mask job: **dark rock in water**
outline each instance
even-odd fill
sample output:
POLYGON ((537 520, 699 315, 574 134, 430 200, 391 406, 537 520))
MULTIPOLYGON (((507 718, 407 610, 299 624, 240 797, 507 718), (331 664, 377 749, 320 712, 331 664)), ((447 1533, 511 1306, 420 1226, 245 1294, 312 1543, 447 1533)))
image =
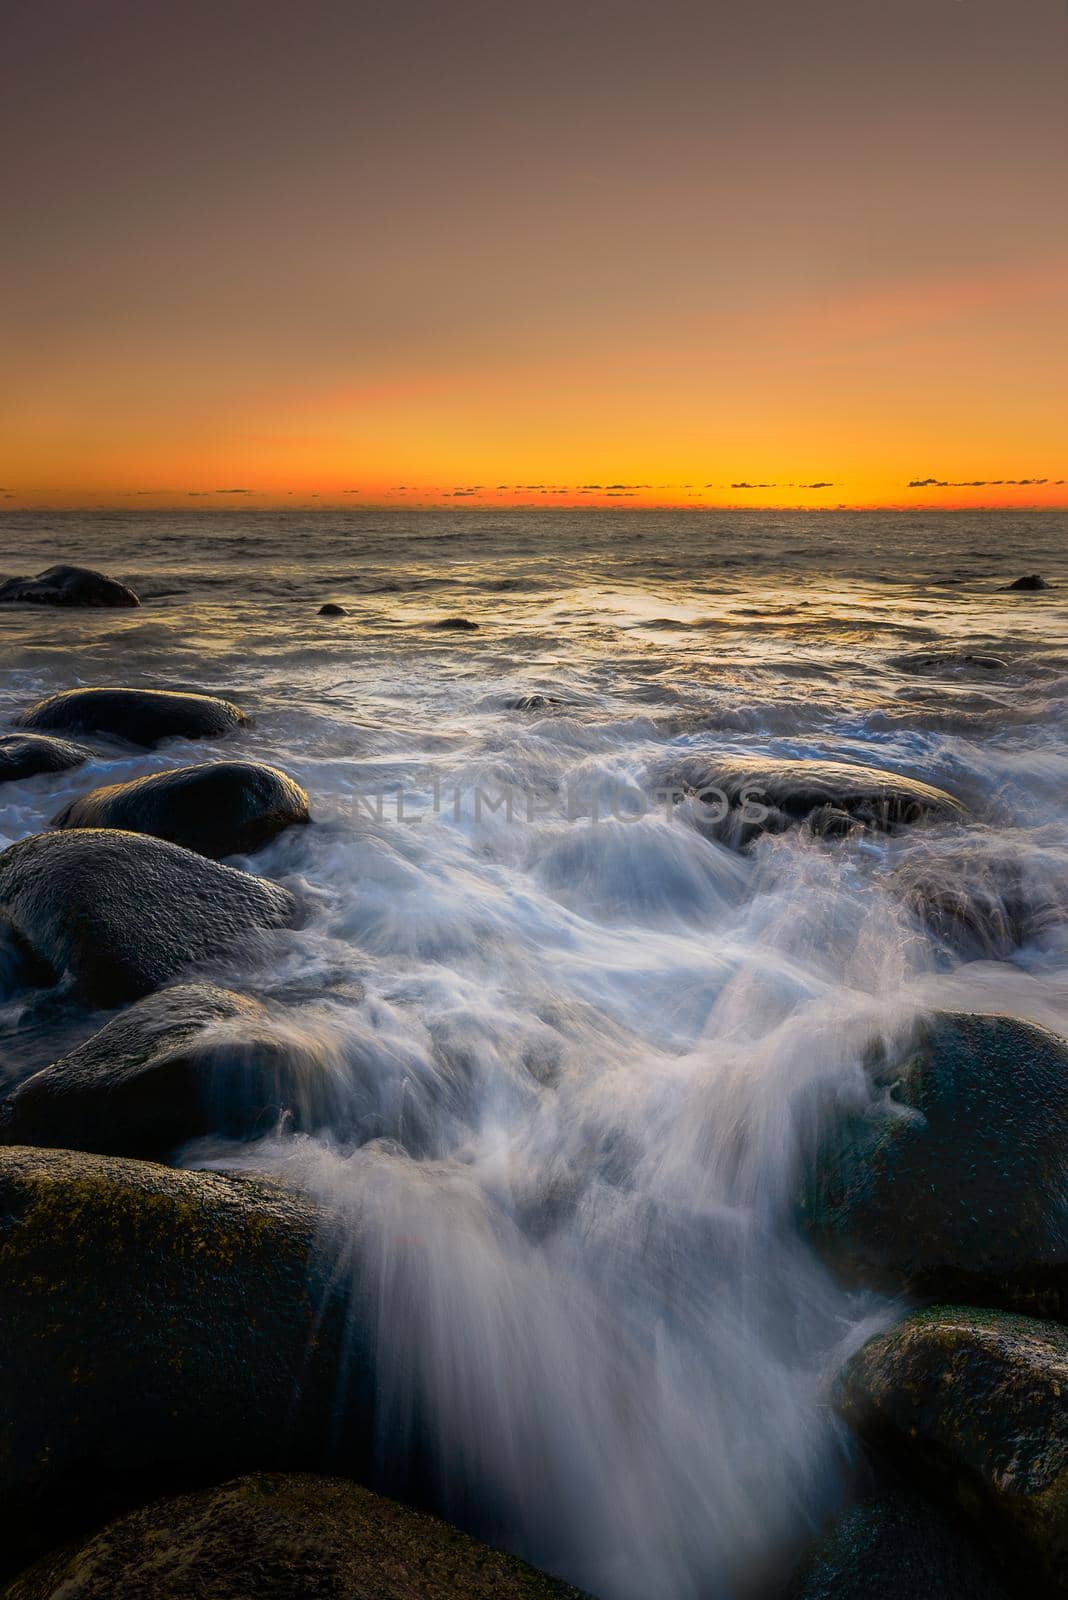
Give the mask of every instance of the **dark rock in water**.
POLYGON ((338 617, 348 615, 345 607, 335 603, 329 602, 319 606, 318 615, 328 617, 338 617))
POLYGON ((273 1183, 63 1151, 0 1149, 0 1322, 4 1329, 4 1357, 0 1365, 0 1559, 8 1572, 112 1515, 159 1494, 247 1471, 323 1468, 333 1459, 348 1470, 361 1471, 365 1445, 367 1363, 353 1323, 346 1329, 317 1256, 322 1216, 309 1201, 273 1183), (350 1339, 344 1386, 337 1381, 346 1336, 350 1339))
POLYGON ((162 1160, 192 1139, 214 1134, 247 1139, 273 1130, 283 1112, 297 1129, 325 1123, 333 1110, 329 1069, 314 1044, 278 1026, 269 1010, 255 999, 205 983, 166 988, 134 1004, 61 1059, 24 1080, 0 1109, 0 1144, 33 1145, 162 1160))
POLYGON ((24 779, 42 773, 53 773, 71 769, 83 763, 87 757, 87 751, 68 741, 47 736, 27 733, 0 735, 0 783, 24 779))
POLYGON ((102 828, 126 830, 155 836, 213 858, 258 850, 288 826, 309 822, 307 793, 283 772, 263 764, 238 760, 186 767, 100 788, 75 799, 53 818, 52 826, 62 829, 102 828))
POLYGON ((1063 906, 1068 893, 1068 872, 1064 861, 1034 848, 1026 854, 1001 855, 968 838, 960 848, 934 854, 926 851, 902 862, 888 880, 923 926, 956 955, 968 959, 1009 959, 1021 946, 1058 932, 1063 923, 1063 906))
POLYGON ((4 1593, 8 1600, 202 1600, 431 1600, 583 1600, 580 1592, 510 1556, 480 1544, 457 1529, 341 1479, 304 1475, 260 1474, 150 1505, 106 1527, 77 1551, 63 1550, 35 1566, 4 1593))
POLYGON ((103 687, 62 691, 38 702, 14 719, 18 726, 37 731, 109 736, 151 749, 165 739, 179 737, 191 739, 220 737, 231 732, 248 719, 234 704, 211 696, 176 691, 103 687))
POLYGON ((840 832, 843 813, 857 824, 886 831, 922 821, 964 821, 967 809, 948 793, 923 782, 867 766, 818 760, 722 756, 695 755, 653 775, 656 788, 696 797, 706 807, 696 818, 701 830, 740 848, 762 833, 783 831, 792 825, 807 822, 820 832, 840 832))
POLYGON ((140 598, 127 586, 96 571, 75 566, 55 565, 33 577, 14 577, 0 583, 0 603, 13 603, 75 607, 106 608, 127 608, 141 606, 140 598))
POLYGON ((508 702, 508 709, 524 712, 535 712, 557 708, 564 706, 569 703, 557 696, 538 693, 529 693, 508 702))
POLYGON ((430 625, 439 630, 464 631, 475 631, 479 629, 479 624, 463 617, 450 617, 435 622, 430 625))
POLYGON ((264 930, 292 927, 299 916, 296 899, 281 886, 204 858, 171 843, 135 833, 90 829, 34 835, 0 852, 0 918, 55 978, 68 977, 81 997, 97 1006, 112 1006, 150 992, 210 956, 232 956, 248 948, 264 930))
POLYGON ((849 1509, 813 1547, 782 1595, 780 1600, 966 1600, 1007 1600, 1007 1593, 986 1556, 956 1523, 917 1496, 893 1491, 849 1509))
POLYGON ((1035 592, 1045 590, 1051 586, 1037 573, 1023 576, 1012 582, 1002 587, 1004 592, 1035 592))
POLYGON ((821 1252, 846 1279, 927 1296, 1006 1306, 1040 1315, 1068 1315, 1068 1042, 1040 1027, 1001 1016, 938 1015, 921 1025, 903 1056, 873 1067, 874 1086, 886 1095, 870 1115, 847 1117, 826 1137, 802 1205, 806 1225, 821 1252))
POLYGON ((914 1316, 868 1343, 850 1362, 840 1386, 839 1404, 845 1416, 876 1449, 884 1451, 911 1480, 924 1483, 973 1524, 982 1543, 994 1548, 1020 1581, 1019 1594, 1068 1596, 1068 1414, 1063 1397, 1068 1389, 1068 1330, 1060 1325, 992 1311, 937 1307, 914 1316))
POLYGON ((891 664, 905 671, 920 674, 934 674, 940 671, 954 671, 963 668, 974 668, 983 672, 1008 671, 1008 662, 996 655, 977 653, 957 653, 943 650, 918 652, 894 658, 891 664))

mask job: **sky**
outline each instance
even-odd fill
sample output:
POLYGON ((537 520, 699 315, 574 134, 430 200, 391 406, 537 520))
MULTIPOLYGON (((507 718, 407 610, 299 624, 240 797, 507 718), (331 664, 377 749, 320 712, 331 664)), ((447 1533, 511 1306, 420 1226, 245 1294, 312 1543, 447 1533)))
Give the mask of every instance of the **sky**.
POLYGON ((5 0, 0 118, 0 506, 471 505, 1068 505, 1068 8, 1065 0, 349 0, 5 0))

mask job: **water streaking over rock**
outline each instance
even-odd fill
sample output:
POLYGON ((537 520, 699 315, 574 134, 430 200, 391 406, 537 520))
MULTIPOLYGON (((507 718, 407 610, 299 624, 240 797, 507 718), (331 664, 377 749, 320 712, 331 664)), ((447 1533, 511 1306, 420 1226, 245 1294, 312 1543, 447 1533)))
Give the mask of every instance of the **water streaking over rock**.
MULTIPOLYGON (((274 881, 300 902, 303 922, 186 972, 267 1004, 273 1038, 291 1041, 306 1099, 322 1066, 330 1095, 280 1113, 254 1142, 214 1136, 184 1146, 185 1165, 264 1169, 309 1193, 336 1282, 351 1286, 351 1327, 373 1376, 375 1481, 607 1600, 740 1600, 785 1576, 797 1547, 846 1493, 853 1446, 829 1399, 845 1361, 901 1307, 833 1277, 798 1221, 799 1196, 829 1127, 869 1111, 886 1089, 869 1065, 910 1047, 921 1014, 1002 1013, 1068 1032, 1068 790, 1065 518, 1054 515, 471 513, 5 517, 9 570, 36 572, 63 558, 110 574, 142 597, 137 610, 6 608, 0 732, 45 695, 99 683, 215 696, 244 712, 216 745, 176 736, 144 749, 101 730, 76 734, 83 765, 16 779, 0 787, 0 845, 37 833, 90 790, 204 762, 267 762, 307 791, 311 821, 226 864, 274 881), (752 781, 775 776, 775 825, 737 833, 709 825, 708 802, 675 775, 752 781), (1034 570, 1050 587, 1022 598, 1003 586, 1034 570)), ((79 1047, 108 1017, 12 984, 0 1011, 6 1089, 79 1047)), ((223 1060, 234 1022, 205 1016, 195 1061, 223 1060)))

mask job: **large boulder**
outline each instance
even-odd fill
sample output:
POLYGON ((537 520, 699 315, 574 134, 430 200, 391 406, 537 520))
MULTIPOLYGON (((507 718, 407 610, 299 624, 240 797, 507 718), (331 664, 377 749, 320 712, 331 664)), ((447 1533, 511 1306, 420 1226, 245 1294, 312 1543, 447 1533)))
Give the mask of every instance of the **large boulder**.
POLYGON ((193 739, 220 737, 231 732, 247 720, 243 712, 225 700, 202 694, 177 691, 111 687, 64 690, 40 700, 14 719, 18 726, 35 731, 117 738, 150 749, 169 737, 193 739))
POLYGON ((845 1278, 888 1289, 1011 1307, 1039 1315, 1068 1315, 1068 1042, 1042 1028, 1007 1017, 945 1014, 921 1022, 906 1050, 872 1066, 873 1108, 840 1121, 825 1138, 802 1202, 805 1221, 820 1250, 845 1278))
POLYGON ((761 833, 781 831, 804 822, 818 832, 838 832, 855 824, 888 832, 921 821, 958 822, 967 816, 966 808, 947 792, 915 779, 863 765, 819 760, 712 755, 702 752, 660 767, 653 775, 653 787, 698 801, 695 821, 702 831, 737 847, 745 846, 761 833))
POLYGON ((579 1591, 473 1539, 453 1527, 340 1479, 303 1475, 260 1474, 152 1504, 109 1525, 79 1549, 48 1558, 4 1590, 3 1600, 200 1600, 434 1600, 582 1600, 579 1591))
POLYGON ((0 783, 25 779, 43 773, 54 773, 75 768, 86 760, 88 752, 70 741, 43 735, 26 733, 0 735, 0 783))
POLYGON ((0 921, 42 969, 70 981, 79 997, 97 1006, 113 1006, 149 993, 198 963, 248 950, 264 931, 294 926, 298 916, 297 900, 283 887, 202 857, 168 842, 129 832, 89 829, 33 835, 0 853, 0 921))
POLYGON ((158 1494, 242 1472, 337 1465, 358 1473, 366 1459, 367 1365, 355 1323, 336 1301, 317 1261, 322 1218, 313 1204, 273 1183, 68 1152, 0 1149, 0 1416, 0 1560, 8 1572, 116 1512, 158 1494))
POLYGON ((110 828, 153 835, 213 858, 258 850, 288 826, 309 822, 308 797, 305 791, 284 773, 271 766, 251 761, 232 761, 186 767, 96 789, 71 801, 53 819, 52 825, 59 829, 110 828))
POLYGON ((1022 1580, 1020 1593, 1068 1596, 1068 1410, 1063 1399, 1068 1386, 1068 1330, 1060 1325, 992 1311, 939 1307, 922 1312, 871 1341, 853 1358, 841 1380, 839 1403, 845 1416, 877 1450, 885 1451, 911 1480, 924 1482, 973 1523, 980 1539, 994 1547, 1022 1580))
POLYGON ((1039 574, 1027 574, 1003 586, 1003 592, 1039 592, 1047 589, 1049 585, 1045 579, 1039 574))
POLYGON ((966 1600, 1007 1600, 1007 1592, 986 1556, 956 1523, 915 1495, 897 1491, 882 1494, 847 1510, 813 1546, 782 1595, 780 1600, 966 1600))
POLYGON ((126 608, 141 606, 140 598, 129 587, 95 570, 67 565, 55 565, 32 577, 14 577, 0 583, 0 603, 16 603, 67 607, 126 608))
POLYGON ((316 1039, 280 1025, 270 1010, 254 998, 203 982, 164 989, 134 1004, 64 1056, 21 1082, 0 1109, 0 1144, 42 1146, 163 1160, 191 1139, 214 1134, 243 1139, 271 1131, 283 1115, 297 1128, 322 1124, 336 1108, 339 1082, 316 1039))

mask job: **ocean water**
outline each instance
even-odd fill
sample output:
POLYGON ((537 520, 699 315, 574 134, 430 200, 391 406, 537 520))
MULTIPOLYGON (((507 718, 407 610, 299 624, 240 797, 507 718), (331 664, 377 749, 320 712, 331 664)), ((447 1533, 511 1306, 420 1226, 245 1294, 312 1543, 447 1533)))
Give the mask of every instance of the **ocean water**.
MULTIPOLYGON (((848 1494, 854 1452, 828 1404, 832 1377, 857 1343, 902 1308, 837 1286, 797 1233, 794 1198, 822 1127, 866 1098, 865 1053, 935 1007, 1001 1010, 1068 1032, 1067 518, 1054 514, 559 513, 10 515, 0 519, 6 572, 34 572, 58 559, 100 567, 136 587, 146 605, 126 613, 4 609, 0 723, 46 691, 92 683, 187 687, 232 696, 255 721, 223 746, 175 743, 151 754, 104 748, 83 770, 0 788, 0 845, 42 828, 69 797, 101 782, 238 753, 279 764, 308 788, 316 821, 240 864, 289 884, 310 907, 305 927, 277 938, 269 958, 213 974, 272 997, 309 1065, 303 1132, 288 1121, 252 1147, 205 1143, 183 1152, 187 1164, 266 1167, 322 1198, 333 1221, 322 1242, 357 1287, 354 1315, 374 1336, 381 1484, 403 1493, 412 1458, 443 1513, 610 1600, 735 1600, 772 1590, 796 1546, 848 1494), (824 839, 798 828, 738 855, 697 829, 693 809, 658 797, 652 775, 700 752, 858 760, 945 787, 972 809, 969 823, 824 839), (1004 594, 998 586, 1034 570, 1058 586, 1043 594, 1004 594), (917 896, 977 917, 921 917, 917 896), (342 619, 316 615, 328 599, 348 608, 342 619), (436 628, 461 616, 478 630, 436 628)), ((14 1001, 0 1007, 0 1070, 13 1083, 100 1020, 70 1017, 42 1030, 14 1001)))

